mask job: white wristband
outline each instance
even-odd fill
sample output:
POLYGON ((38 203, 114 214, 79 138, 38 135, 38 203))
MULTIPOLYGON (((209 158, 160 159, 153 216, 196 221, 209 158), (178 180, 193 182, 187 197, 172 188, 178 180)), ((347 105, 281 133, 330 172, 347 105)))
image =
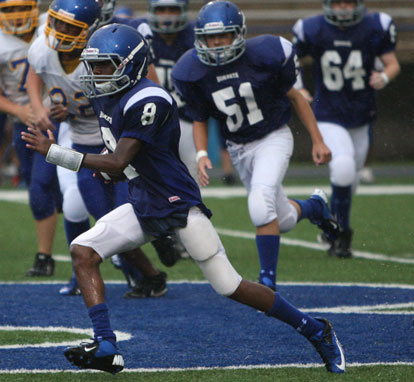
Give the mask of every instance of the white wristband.
POLYGON ((68 148, 60 146, 56 144, 52 144, 50 147, 46 156, 46 161, 53 164, 66 168, 73 171, 79 171, 84 158, 84 154, 68 148))
POLYGON ((199 162, 202 157, 206 157, 208 156, 208 152, 205 150, 199 150, 196 154, 196 159, 197 163, 199 162))
POLYGON ((388 76, 385 72, 381 72, 381 76, 384 81, 385 85, 387 85, 390 81, 389 77, 388 76))

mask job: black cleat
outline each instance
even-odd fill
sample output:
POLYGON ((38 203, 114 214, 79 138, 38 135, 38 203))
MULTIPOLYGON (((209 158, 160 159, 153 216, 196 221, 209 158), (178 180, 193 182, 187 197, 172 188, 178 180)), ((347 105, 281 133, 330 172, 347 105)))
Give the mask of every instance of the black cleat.
POLYGON ((88 343, 84 342, 77 346, 69 347, 64 350, 64 355, 72 365, 76 366, 81 369, 92 369, 104 371, 115 374, 123 370, 124 366, 124 360, 118 349, 110 342, 105 340, 100 342, 94 341, 88 343))
POLYGON ((166 236, 157 239, 151 242, 155 249, 160 260, 165 266, 170 267, 174 265, 181 257, 180 251, 177 245, 177 239, 172 236, 166 236))
POLYGON ((347 231, 341 231, 338 237, 332 242, 331 246, 328 251, 328 256, 335 256, 341 258, 352 258, 351 244, 353 232, 351 229, 347 231))
POLYGON ((223 175, 221 179, 223 183, 227 186, 232 186, 236 184, 236 177, 232 174, 231 173, 229 174, 223 175))
POLYGON ((55 262, 51 256, 40 252, 35 254, 35 261, 33 267, 29 269, 26 273, 26 276, 32 277, 41 276, 51 276, 54 274, 55 262))
POLYGON ((124 294, 124 298, 138 298, 157 297, 161 297, 165 295, 168 291, 166 282, 167 278, 167 274, 165 272, 161 272, 157 275, 152 277, 145 277, 140 281, 138 283, 133 289, 124 294))

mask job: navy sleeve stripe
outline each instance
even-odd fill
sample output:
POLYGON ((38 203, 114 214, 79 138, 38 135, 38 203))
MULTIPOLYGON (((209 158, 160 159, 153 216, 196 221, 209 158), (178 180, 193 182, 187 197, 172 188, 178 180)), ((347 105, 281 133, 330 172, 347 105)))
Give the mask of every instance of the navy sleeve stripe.
POLYGON ((129 99, 125 106, 123 110, 123 115, 125 115, 130 108, 137 103, 143 99, 149 97, 159 97, 164 99, 170 103, 172 105, 173 101, 170 95, 164 90, 160 88, 156 87, 148 87, 138 92, 129 99))

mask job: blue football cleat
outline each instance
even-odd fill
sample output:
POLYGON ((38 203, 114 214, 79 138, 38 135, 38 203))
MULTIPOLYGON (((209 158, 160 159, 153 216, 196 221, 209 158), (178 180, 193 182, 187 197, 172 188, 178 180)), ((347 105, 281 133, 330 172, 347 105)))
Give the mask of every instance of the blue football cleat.
POLYGON ((59 294, 63 296, 70 296, 79 295, 82 293, 81 292, 78 285, 76 277, 73 275, 69 281, 68 284, 63 287, 59 290, 59 294))
POLYGON ((276 291, 276 285, 274 281, 273 280, 274 276, 272 279, 271 275, 266 272, 262 271, 261 272, 259 278, 259 283, 263 285, 268 287, 274 291, 276 291))
POLYGON ((339 226, 335 218, 330 211, 328 205, 328 199, 326 193, 320 189, 316 189, 311 196, 310 199, 319 201, 322 206, 322 215, 318 218, 311 218, 310 221, 311 223, 316 225, 322 230, 329 242, 332 242, 339 236, 340 230, 339 226))
POLYGON ((115 374, 123 370, 124 366, 124 362, 123 357, 118 350, 111 342, 104 340, 99 342, 94 340, 91 342, 84 342, 77 346, 69 347, 64 350, 64 354, 70 363, 82 369, 92 369, 104 371, 115 374))
POLYGON ((315 318, 320 321, 326 324, 325 329, 309 339, 320 355, 325 364, 326 369, 330 372, 335 373, 345 373, 345 359, 343 350, 341 345, 333 329, 332 324, 328 320, 321 318, 315 318))

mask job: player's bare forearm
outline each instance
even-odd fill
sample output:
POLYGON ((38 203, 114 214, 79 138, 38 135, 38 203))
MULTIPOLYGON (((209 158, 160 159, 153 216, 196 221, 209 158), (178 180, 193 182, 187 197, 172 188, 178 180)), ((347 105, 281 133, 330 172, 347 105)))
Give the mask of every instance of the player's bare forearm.
POLYGON ((112 175, 121 177, 124 170, 131 162, 141 148, 142 142, 139 140, 132 138, 121 138, 117 144, 114 153, 102 155, 100 154, 86 154, 83 161, 82 166, 93 170, 107 173, 112 175))
MULTIPOLYGON (((83 159, 82 163, 82 167, 97 171, 104 172, 118 176, 122 176, 122 172, 128 165, 140 149, 142 144, 139 140, 131 138, 121 138, 116 148, 114 153, 105 155, 97 154, 86 154, 83 159)), ((52 144, 56 144, 56 141, 51 130, 47 130, 48 137, 43 135, 40 129, 36 128, 29 128, 27 132, 22 132, 21 136, 23 140, 27 142, 26 146, 31 149, 38 152, 46 157, 52 144)))
POLYGON ((193 121, 193 133, 195 145, 197 153, 198 171, 198 176, 199 182, 201 186, 207 186, 209 183, 209 176, 207 172, 208 169, 212 169, 212 164, 209 158, 207 153, 208 147, 208 121, 193 121))
POLYGON ((316 119, 310 106, 306 99, 302 95, 298 90, 292 88, 287 94, 291 103, 295 110, 298 116, 306 128, 311 138, 313 146, 312 151, 312 157, 315 164, 319 165, 327 163, 331 160, 331 153, 330 149, 326 146, 324 142, 321 134, 317 125, 316 119))
POLYGON ((371 87, 377 90, 380 90, 386 87, 390 81, 397 77, 400 72, 400 65, 394 52, 390 52, 385 54, 380 57, 381 60, 384 65, 384 68, 382 72, 373 71, 370 76, 369 83, 371 87))
POLYGON ((41 129, 45 131, 49 129, 54 130, 56 129, 48 117, 49 109, 44 106, 43 103, 42 91, 43 91, 44 84, 42 80, 39 75, 35 73, 33 69, 29 67, 26 83, 27 91, 30 99, 30 103, 34 114, 34 124, 41 129))
POLYGON ((322 137, 318 128, 316 120, 312 110, 309 104, 301 93, 297 89, 292 88, 287 94, 290 101, 295 111, 299 118, 306 128, 310 135, 313 144, 317 144, 323 141, 322 137))
POLYGON ((29 96, 32 107, 36 109, 36 108, 43 107, 42 90, 44 85, 42 80, 39 75, 38 76, 30 66, 29 69, 26 82, 27 92, 29 96))
POLYGON ((208 122, 206 121, 194 121, 193 124, 193 134, 196 151, 204 150, 207 151, 208 147, 208 122))
POLYGON ((399 74, 401 70, 401 68, 397 58, 394 52, 390 52, 385 54, 381 56, 381 61, 383 62, 384 66, 384 72, 388 77, 390 81, 396 78, 399 74))

